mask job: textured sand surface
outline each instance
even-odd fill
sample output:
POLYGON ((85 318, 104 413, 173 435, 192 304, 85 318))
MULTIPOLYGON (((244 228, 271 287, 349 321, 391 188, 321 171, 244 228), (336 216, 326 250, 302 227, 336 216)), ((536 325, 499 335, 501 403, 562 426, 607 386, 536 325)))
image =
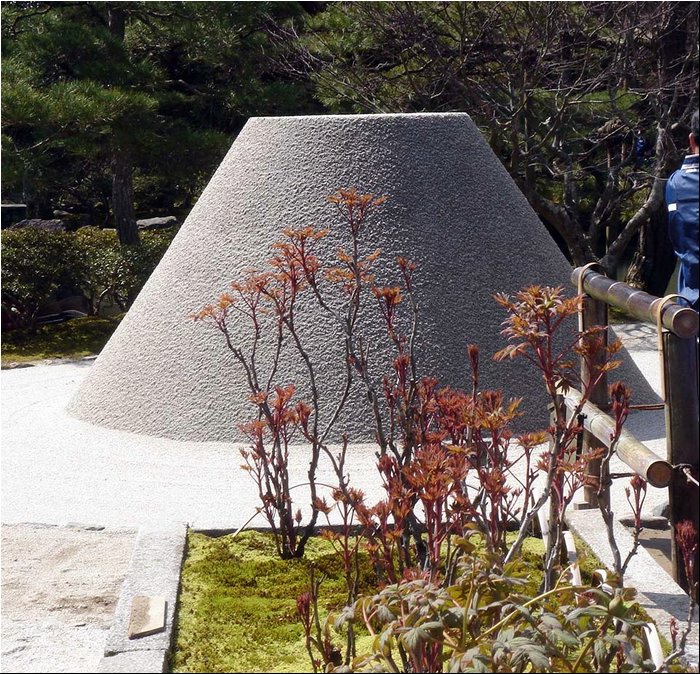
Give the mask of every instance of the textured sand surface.
POLYGON ((122 530, 91 531, 75 527, 59 527, 30 524, 2 525, 2 672, 85 672, 96 671, 132 550, 135 533, 122 530))
MULTIPOLYGON (((364 229, 365 253, 382 249, 381 282, 398 281, 395 257, 402 254, 418 263, 416 286, 421 319, 418 338, 420 371, 450 385, 467 385, 470 378, 464 348, 470 341, 480 345, 483 388, 502 388, 508 395, 525 396, 525 411, 542 418, 545 403, 539 385, 523 362, 494 364, 489 357, 505 345, 498 332, 505 315, 492 299, 493 292, 513 293, 529 283, 569 286, 570 267, 527 202, 466 113, 253 118, 245 126, 141 294, 103 352, 69 408, 79 418, 99 425, 181 440, 225 440, 241 438, 237 425, 250 419, 250 404, 242 370, 234 363, 219 333, 188 320, 188 315, 214 299, 246 268, 259 267, 271 256, 271 247, 283 227, 318 226, 332 229, 320 255, 330 262, 349 240, 335 210, 325 199, 340 187, 356 186, 362 191, 389 195, 390 199, 364 229)), ((342 387, 342 343, 337 326, 311 302, 308 311, 298 311, 298 326, 321 380, 322 419, 329 419, 342 387)), ((356 442, 372 440, 365 399, 358 387, 336 429, 356 442)), ((374 318, 361 325, 366 341, 371 347, 377 376, 391 370, 385 330, 374 306, 369 307, 374 318)), ((300 386, 307 379, 299 356, 287 345, 276 381, 300 386)), ((231 330, 234 344, 245 344, 251 328, 240 320, 231 330)), ((272 347, 270 339, 258 351, 265 373, 272 347)))

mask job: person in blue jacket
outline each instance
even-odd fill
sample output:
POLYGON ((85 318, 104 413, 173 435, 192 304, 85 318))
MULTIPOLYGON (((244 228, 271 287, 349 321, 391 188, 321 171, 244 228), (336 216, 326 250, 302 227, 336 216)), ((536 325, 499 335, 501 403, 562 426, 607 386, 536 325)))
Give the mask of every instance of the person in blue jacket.
POLYGON ((690 154, 686 156, 681 167, 669 177, 665 192, 665 197, 669 215, 669 234, 676 255, 680 261, 680 267, 678 279, 678 294, 684 297, 697 312, 699 308, 699 250, 699 159, 698 150, 700 143, 698 111, 695 111, 691 121, 691 132, 689 136, 690 154))

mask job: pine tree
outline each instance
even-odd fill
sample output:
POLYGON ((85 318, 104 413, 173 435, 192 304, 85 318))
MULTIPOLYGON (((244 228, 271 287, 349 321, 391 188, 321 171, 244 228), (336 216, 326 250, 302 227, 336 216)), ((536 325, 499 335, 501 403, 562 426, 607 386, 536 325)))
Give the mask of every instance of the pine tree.
POLYGON ((23 198, 37 215, 45 216, 58 207, 112 219, 123 245, 137 244, 136 212, 151 209, 189 208, 249 115, 292 113, 311 109, 306 88, 270 72, 268 23, 299 12, 297 3, 63 2, 2 3, 2 36, 3 76, 2 89, 3 195, 23 198))

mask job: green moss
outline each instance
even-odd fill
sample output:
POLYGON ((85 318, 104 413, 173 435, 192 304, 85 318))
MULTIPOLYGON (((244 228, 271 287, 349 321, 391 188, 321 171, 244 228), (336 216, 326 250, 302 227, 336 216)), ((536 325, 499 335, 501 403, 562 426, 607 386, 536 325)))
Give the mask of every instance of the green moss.
POLYGON ((2 365, 14 362, 28 362, 52 358, 78 358, 99 353, 121 320, 121 316, 113 318, 91 317, 77 318, 63 323, 40 326, 35 331, 23 330, 4 331, 2 342, 2 365))
MULTIPOLYGON (((236 537, 228 536, 213 538, 191 532, 188 537, 188 555, 183 569, 178 614, 177 643, 172 663, 172 672, 299 672, 311 671, 301 625, 296 616, 296 596, 308 590, 310 564, 324 577, 321 589, 322 613, 339 609, 345 604, 346 593, 341 560, 328 542, 316 537, 309 541, 304 559, 281 560, 277 557, 271 535, 245 531, 236 537)), ((374 580, 367 559, 363 558, 363 576, 374 580)), ((343 636, 338 635, 339 646, 343 636)))
MULTIPOLYGON (((296 615, 296 596, 308 590, 310 565, 314 566, 318 577, 324 577, 320 593, 322 619, 345 605, 346 593, 341 560, 329 542, 321 538, 310 538, 304 559, 282 560, 278 558, 271 535, 249 531, 236 536, 213 538, 191 532, 188 537, 188 552, 182 574, 176 633, 176 647, 171 662, 171 672, 310 672, 311 668, 305 645, 302 627, 296 615)), ((526 594, 537 594, 542 575, 544 546, 541 539, 527 538, 510 573, 527 579, 526 594)), ((583 583, 589 583, 595 570, 604 567, 587 544, 575 535, 583 583)), ((376 591, 376 577, 366 556, 362 556, 360 593, 369 594, 376 591)), ((364 633, 357 636, 357 653, 370 653, 373 639, 364 633)), ((336 645, 342 648, 343 635, 336 635, 336 645)), ((670 645, 662 638, 662 647, 668 654, 670 645)), ((639 618, 650 621, 649 617, 640 609, 639 618)), ((507 541, 511 543, 516 534, 510 533, 507 541)))
MULTIPOLYGON (((296 615, 296 596, 308 590, 310 564, 324 578, 320 593, 322 617, 345 606, 346 593, 341 560, 328 542, 320 538, 310 538, 304 559, 281 560, 277 557, 272 536, 250 531, 239 535, 214 538, 191 532, 188 537, 188 552, 182 575, 175 653, 171 662, 173 672, 234 672, 239 671, 300 672, 311 671, 301 626, 296 615)), ((541 579, 543 546, 540 539, 526 539, 515 573, 531 580, 534 593, 541 579)), ((375 592, 376 577, 366 556, 362 556, 360 593, 375 592)), ((358 653, 371 651, 372 638, 358 633, 357 642, 358 653)), ((337 635, 337 645, 342 646, 342 635, 337 635)))

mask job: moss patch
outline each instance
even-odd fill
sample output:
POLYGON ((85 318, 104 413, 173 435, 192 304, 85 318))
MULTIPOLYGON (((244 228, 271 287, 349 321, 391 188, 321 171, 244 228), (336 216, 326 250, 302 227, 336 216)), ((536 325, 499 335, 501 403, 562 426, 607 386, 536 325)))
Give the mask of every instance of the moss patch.
POLYGON ((78 358, 99 353, 102 349, 121 320, 121 316, 112 318, 92 317, 77 318, 63 323, 40 326, 33 332, 26 330, 16 330, 4 332, 2 342, 2 366, 13 362, 29 362, 38 360, 58 358, 78 358))
MULTIPOLYGON (((320 591, 322 619, 345 606, 346 593, 341 560, 328 541, 318 537, 310 539, 304 559, 279 560, 271 534, 248 531, 236 536, 211 537, 194 533, 188 534, 188 551, 182 574, 176 633, 176 646, 171 661, 171 672, 311 672, 301 625, 296 614, 296 597, 309 589, 309 566, 315 567, 317 576, 324 578, 320 591)), ((517 565, 511 572, 528 580, 524 591, 535 596, 540 585, 544 549, 541 539, 527 538, 524 543, 517 565)), ((594 570, 604 567, 587 545, 576 535, 576 544, 584 583, 589 583, 594 570)), ((376 577, 366 556, 362 556, 360 594, 373 594, 376 590, 376 577)), ((365 634, 357 634, 357 654, 371 652, 372 638, 365 634)), ((336 635, 336 645, 343 649, 343 635, 336 635)), ((515 533, 508 533, 508 542, 512 543, 515 533)), ((669 645, 662 640, 665 651, 669 645)))
MULTIPOLYGON (((308 542, 305 559, 281 560, 277 557, 271 535, 245 531, 236 537, 228 536, 213 538, 191 532, 188 537, 188 555, 183 569, 179 602, 176 649, 171 663, 173 672, 311 672, 301 624, 296 616, 296 597, 309 589, 309 565, 314 565, 318 577, 324 577, 320 592, 322 604, 319 608, 325 613, 344 607, 346 594, 341 561, 328 542, 316 537, 308 542)), ((363 578, 373 578, 368 561, 364 558, 363 578)), ((369 591, 369 587, 361 587, 359 591, 369 591)))
MULTIPOLYGON (((277 557, 272 537, 268 534, 250 531, 235 536, 211 537, 194 533, 188 534, 188 552, 182 573, 175 652, 171 662, 172 672, 312 672, 306 649, 302 629, 296 614, 296 596, 308 590, 310 564, 324 580, 320 592, 322 618, 346 605, 346 593, 341 560, 328 542, 319 537, 309 539, 304 560, 281 560, 277 557)), ((534 593, 541 579, 543 547, 540 539, 526 539, 521 555, 522 573, 529 580, 528 587, 534 593)), ((360 593, 370 594, 376 591, 376 577, 367 556, 361 556, 361 578, 360 593)), ((357 633, 357 653, 371 651, 371 637, 357 633)), ((342 635, 337 635, 337 645, 342 648, 342 635)))

